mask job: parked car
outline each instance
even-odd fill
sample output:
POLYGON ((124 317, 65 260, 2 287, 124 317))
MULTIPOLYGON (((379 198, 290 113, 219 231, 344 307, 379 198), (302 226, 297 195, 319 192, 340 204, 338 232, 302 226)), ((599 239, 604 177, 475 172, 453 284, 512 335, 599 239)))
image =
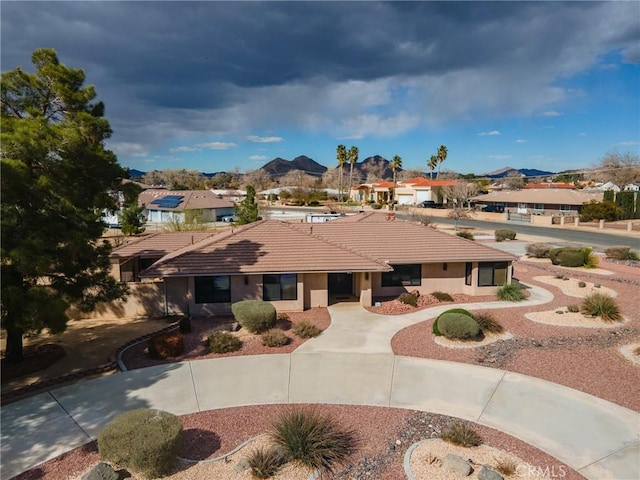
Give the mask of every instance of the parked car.
POLYGON ((505 209, 504 206, 498 205, 487 205, 483 207, 482 211, 485 212, 504 213, 505 209))
POLYGON ((223 222, 230 223, 236 221, 236 219, 235 215, 225 215, 227 216, 222 216, 221 219, 223 222))
POLYGON ((432 200, 427 200, 420 202, 417 207, 426 208, 443 208, 443 205, 432 200))

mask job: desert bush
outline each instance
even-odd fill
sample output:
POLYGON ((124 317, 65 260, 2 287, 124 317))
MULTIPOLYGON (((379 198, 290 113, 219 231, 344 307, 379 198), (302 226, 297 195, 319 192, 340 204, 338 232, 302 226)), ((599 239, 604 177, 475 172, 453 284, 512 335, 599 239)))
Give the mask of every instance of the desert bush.
POLYGON ((239 350, 242 346, 242 341, 231 333, 223 331, 217 331, 211 333, 208 337, 207 342, 208 348, 211 353, 216 353, 220 354, 233 352, 239 350))
POLYGON ((581 288, 585 288, 586 286, 586 282, 582 281, 579 281, 578 283, 578 287, 581 288))
POLYGON ((275 476, 286 461, 286 456, 282 449, 275 446, 264 448, 258 448, 251 452, 246 459, 248 465, 251 471, 251 475, 255 478, 264 479, 275 476))
POLYGON ((306 320, 302 320, 294 324, 292 328, 292 332, 296 335, 301 338, 311 338, 319 336, 322 331, 318 327, 312 323, 306 320))
POLYGON ((619 260, 625 260, 630 251, 630 247, 624 246, 611 246, 613 247, 606 248, 605 251, 606 258, 609 258, 619 260))
POLYGON ((439 316, 437 320, 437 328, 442 335, 449 339, 469 339, 477 337, 480 333, 480 327, 474 318, 461 313, 446 313, 439 316))
POLYGON ((241 326, 245 328, 252 333, 261 333, 274 327, 277 319, 276 309, 271 303, 259 300, 244 300, 232 304, 232 313, 241 326))
POLYGON ((285 451, 289 458, 314 470, 318 470, 322 473, 331 473, 337 464, 341 464, 353 453, 357 444, 354 432, 343 428, 330 417, 321 415, 311 408, 295 407, 284 412, 273 422, 271 434, 272 440, 285 451))
POLYGON ((506 240, 515 240, 517 234, 515 231, 508 229, 497 229, 494 233, 496 241, 500 242, 506 240))
POLYGON ((405 304, 410 305, 414 307, 417 307, 418 296, 412 293, 404 293, 398 297, 398 301, 405 304))
POLYGON ((608 295, 600 293, 593 293, 585 298, 581 306, 581 310, 585 315, 598 316, 604 321, 611 322, 620 321, 622 320, 622 316, 614 299, 608 295))
POLYGON ((526 245, 526 252, 528 256, 536 258, 547 258, 549 255, 549 251, 551 250, 551 246, 545 243, 534 243, 526 245))
POLYGON ((571 304, 567 306, 567 308, 568 312, 575 313, 576 313, 580 311, 580 306, 575 304, 571 304))
MULTIPOLYGON (((636 252, 634 251, 629 251, 625 259, 625 260, 629 260, 636 261, 640 260, 640 258, 636 252)), ((639 197, 640 199, 640 194, 639 197)))
POLYGON ((147 342, 147 348, 149 356, 156 359, 167 359, 176 357, 184 352, 184 338, 181 332, 176 331, 172 332, 165 332, 152 335, 147 342))
POLYGON ((557 265, 571 267, 579 267, 584 265, 585 256, 583 250, 583 249, 575 247, 563 247, 561 248, 555 248, 550 250, 549 257, 554 265, 557 265))
POLYGON ((498 473, 504 476, 510 476, 514 475, 517 471, 518 466, 516 462, 508 458, 504 458, 497 461, 495 469, 498 473))
POLYGON ((439 301, 453 301, 453 299, 450 294, 443 292, 437 291, 433 291, 435 292, 431 292, 431 295, 437 299, 439 301))
POLYGON ((182 436, 183 426, 179 417, 164 411, 152 409, 137 409, 117 416, 100 431, 98 438, 98 449, 101 460, 136 473, 145 478, 156 478, 168 475, 172 470, 177 461, 177 457, 182 447, 182 436))
POLYGON ((500 323, 495 320, 495 319, 491 314, 482 312, 474 315, 474 317, 479 326, 481 331, 485 333, 501 333, 505 330, 500 323))
POLYGON ((442 432, 442 439, 447 442, 464 447, 470 447, 482 445, 482 438, 473 428, 463 423, 457 422, 442 432))
POLYGON ((474 240, 474 236, 472 232, 464 230, 456 233, 457 236, 470 240, 474 240))
POLYGON ((438 316, 434 321, 432 325, 432 332, 437 336, 443 335, 442 334, 438 327, 438 319, 443 315, 449 313, 458 313, 466 315, 472 318, 474 318, 474 316, 468 311, 464 309, 460 308, 453 308, 448 310, 447 310, 438 316))
POLYGON ((381 209, 382 207, 382 205, 377 203, 373 203, 372 205, 371 203, 371 208, 377 210, 381 209))
POLYGON ((594 254, 591 248, 586 247, 582 249, 583 260, 583 264, 585 268, 597 268, 599 261, 598 257, 594 254))
POLYGON ((583 202, 583 204, 580 216, 580 221, 586 222, 603 219, 607 221, 615 221, 621 214, 621 210, 614 202, 608 201, 598 202, 594 199, 589 202, 583 202))
POLYGON ((290 340, 283 330, 276 328, 267 331, 262 334, 261 338, 264 346, 273 347, 279 347, 288 344, 290 340))
POLYGON ((522 289, 521 285, 517 282, 511 282, 513 283, 503 285, 496 290, 497 297, 501 300, 515 302, 523 301, 526 297, 522 289))

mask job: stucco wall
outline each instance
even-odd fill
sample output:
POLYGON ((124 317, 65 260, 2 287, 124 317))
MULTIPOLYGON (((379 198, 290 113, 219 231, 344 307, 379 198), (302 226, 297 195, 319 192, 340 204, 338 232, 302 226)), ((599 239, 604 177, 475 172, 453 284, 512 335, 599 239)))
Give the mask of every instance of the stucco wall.
POLYGON ((328 306, 328 278, 326 273, 308 273, 303 276, 304 285, 304 308, 306 309, 311 308, 324 307, 328 306))
POLYGON ((164 289, 162 283, 148 282, 142 283, 128 283, 129 293, 126 299, 112 302, 98 304, 95 310, 91 312, 81 312, 74 308, 70 309, 67 313, 71 319, 94 318, 132 318, 148 316, 160 316, 164 315, 164 289))

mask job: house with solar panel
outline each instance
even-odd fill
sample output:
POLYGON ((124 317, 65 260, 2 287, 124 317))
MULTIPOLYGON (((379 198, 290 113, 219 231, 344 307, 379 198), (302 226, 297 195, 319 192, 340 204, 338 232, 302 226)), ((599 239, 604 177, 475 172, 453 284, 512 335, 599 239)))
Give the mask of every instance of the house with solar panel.
POLYGON ((138 205, 144 208, 143 212, 149 224, 187 223, 196 219, 201 222, 206 223, 218 221, 234 214, 234 204, 228 200, 221 198, 210 190, 173 190, 149 189, 140 193, 138 200, 138 205))

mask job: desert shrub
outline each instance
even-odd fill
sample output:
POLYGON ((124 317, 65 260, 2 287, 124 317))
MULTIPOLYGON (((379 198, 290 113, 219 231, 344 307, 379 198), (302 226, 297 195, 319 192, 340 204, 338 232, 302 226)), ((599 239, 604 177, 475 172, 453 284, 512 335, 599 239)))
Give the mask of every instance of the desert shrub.
POLYGON ((179 417, 164 411, 152 409, 137 409, 117 416, 100 431, 98 438, 98 448, 101 459, 114 465, 131 470, 145 478, 156 478, 165 476, 171 472, 175 464, 182 445, 182 436, 183 426, 179 417))
POLYGON ((504 458, 497 461, 495 469, 498 473, 504 476, 513 476, 517 471, 517 467, 518 467, 517 463, 513 460, 508 458, 504 458))
POLYGON ((503 285, 496 290, 497 297, 501 300, 515 302, 523 301, 526 297, 522 289, 521 285, 517 282, 511 282, 513 283, 503 285))
POLYGON ((575 304, 571 304, 567 306, 567 308, 568 312, 575 313, 576 313, 580 311, 580 306, 575 304))
POLYGON ((288 314, 283 312, 279 312, 278 314, 277 312, 277 321, 285 322, 290 320, 290 318, 288 314))
POLYGON ((167 359, 176 357, 184 352, 184 338, 181 332, 173 331, 175 332, 165 332, 152 335, 147 342, 147 348, 149 356, 156 359, 167 359))
POLYGON ((464 230, 456 233, 457 236, 470 240, 474 240, 474 236, 472 232, 464 230))
POLYGON ((620 321, 622 320, 622 316, 614 299, 608 295, 600 293, 593 293, 585 298, 581 306, 582 313, 593 316, 598 316, 604 321, 611 322, 620 321))
POLYGON ((547 258, 549 255, 549 251, 551 250, 551 246, 545 243, 534 243, 526 245, 526 252, 528 256, 536 258, 547 258))
POLYGON ((582 281, 579 281, 578 283, 578 287, 581 288, 585 288, 586 286, 586 282, 582 281))
POLYGON ((402 303, 413 306, 413 307, 417 307, 418 296, 412 293, 404 293, 398 297, 398 300, 402 303))
POLYGON ((453 299, 450 294, 443 292, 437 291, 433 291, 435 292, 431 292, 431 295, 437 299, 439 301, 453 301, 453 299))
POLYGON ((461 313, 446 313, 439 316, 437 322, 437 328, 442 335, 449 339, 469 339, 477 337, 480 333, 480 327, 474 318, 461 313))
POLYGON ((630 247, 624 246, 611 246, 613 247, 606 248, 605 251, 606 258, 610 258, 618 260, 625 260, 630 251, 630 247))
POLYGON ((179 321, 179 331, 184 334, 192 332, 191 331, 191 320, 189 316, 183 316, 179 321))
POLYGON ((443 431, 442 436, 443 440, 453 444, 465 447, 470 447, 482 445, 482 438, 473 428, 463 423, 457 422, 450 427, 443 431))
POLYGON ((276 309, 271 303, 258 300, 244 300, 232 304, 232 313, 241 326, 245 328, 252 333, 261 333, 275 326, 277 318, 276 309))
POLYGON ((613 202, 609 201, 598 202, 594 199, 589 202, 583 202, 580 217, 580 221, 586 222, 603 219, 607 221, 615 221, 620 216, 621 212, 620 208, 613 202))
POLYGON ((554 265, 557 265, 571 267, 579 267, 584 265, 585 255, 583 249, 575 247, 564 247, 560 248, 555 248, 550 250, 549 257, 554 265))
POLYGON ((265 479, 276 475, 283 464, 286 463, 286 456, 282 449, 276 446, 272 446, 267 448, 258 448, 251 452, 246 459, 248 465, 254 478, 265 479))
POLYGON ((599 260, 597 256, 593 252, 591 248, 586 247, 582 249, 583 260, 583 264, 585 268, 595 268, 599 265, 599 260))
POLYGON ((286 345, 290 340, 283 330, 275 328, 267 331, 263 333, 261 337, 263 345, 270 347, 278 347, 286 345))
POLYGON ((295 407, 284 412, 273 422, 271 434, 273 441, 285 451, 289 458, 311 469, 331 473, 337 464, 342 464, 356 448, 356 438, 354 432, 344 429, 330 417, 317 413, 314 409, 295 407))
POLYGON ((372 205, 371 203, 371 208, 377 210, 381 209, 382 207, 382 205, 377 203, 373 203, 372 205))
POLYGON ((505 330, 500 323, 495 320, 495 319, 491 314, 482 312, 474 315, 474 317, 479 326, 481 331, 485 333, 501 333, 505 330))
POLYGON ((447 310, 439 315, 434 321, 432 325, 432 332, 437 336, 443 335, 442 334, 438 327, 438 319, 443 315, 449 313, 457 313, 466 315, 473 319, 474 317, 470 312, 464 309, 460 308, 455 308, 447 310))
POLYGON ((242 346, 242 341, 231 333, 223 331, 217 331, 211 333, 208 337, 207 342, 208 348, 211 353, 230 353, 239 350, 242 346))
POLYGON ((494 233, 496 241, 500 242, 506 240, 515 240, 516 236, 517 235, 515 231, 508 229, 497 229, 494 233))
MULTIPOLYGON (((640 260, 640 258, 636 252, 634 251, 629 251, 624 260, 629 260, 636 261, 640 260)), ((640 199, 640 194, 639 197, 640 199)))
POLYGON ((294 323, 292 328, 292 332, 296 335, 301 338, 311 338, 316 337, 320 335, 321 331, 317 326, 310 322, 305 320, 294 323))

